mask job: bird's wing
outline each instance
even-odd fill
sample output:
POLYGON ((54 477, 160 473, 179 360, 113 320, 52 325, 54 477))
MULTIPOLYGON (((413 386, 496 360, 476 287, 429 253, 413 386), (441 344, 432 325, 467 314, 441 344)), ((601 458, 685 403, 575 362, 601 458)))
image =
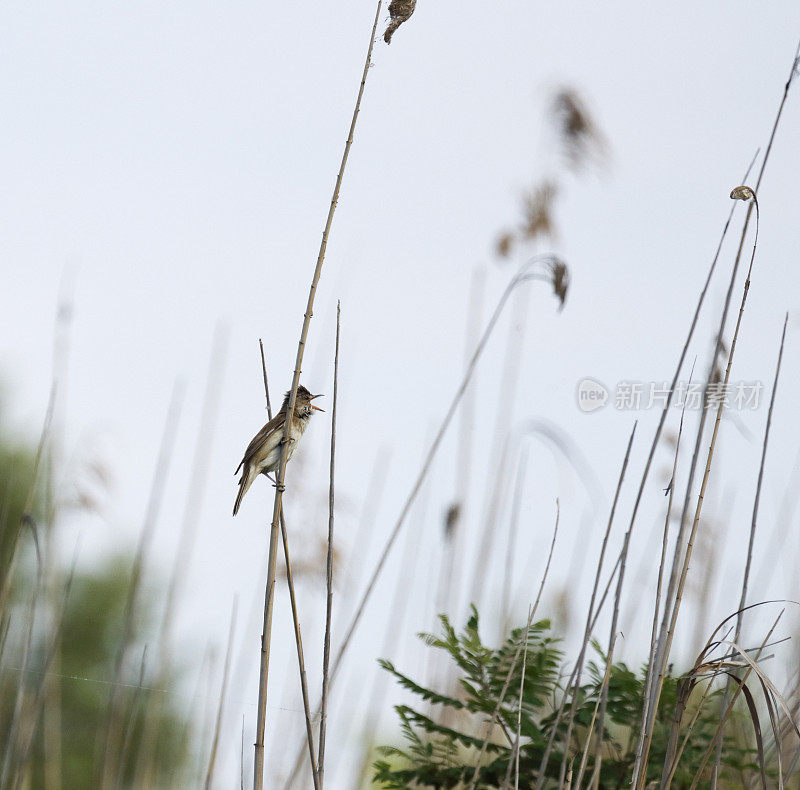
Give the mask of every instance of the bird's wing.
POLYGON ((234 474, 237 474, 242 465, 247 466, 263 449, 265 444, 269 441, 270 437, 274 432, 283 430, 285 419, 285 413, 278 413, 258 432, 248 445, 243 458, 239 466, 234 474))

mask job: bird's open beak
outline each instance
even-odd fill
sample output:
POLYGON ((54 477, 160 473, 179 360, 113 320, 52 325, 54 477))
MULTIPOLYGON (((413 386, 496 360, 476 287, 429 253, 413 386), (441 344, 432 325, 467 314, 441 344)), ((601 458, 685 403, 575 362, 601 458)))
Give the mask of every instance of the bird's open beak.
MULTIPOLYGON (((324 412, 325 410, 313 404, 310 404, 312 408, 319 411, 324 412)), ((322 394, 318 394, 313 396, 310 400, 313 400, 319 397, 322 397, 322 394)))

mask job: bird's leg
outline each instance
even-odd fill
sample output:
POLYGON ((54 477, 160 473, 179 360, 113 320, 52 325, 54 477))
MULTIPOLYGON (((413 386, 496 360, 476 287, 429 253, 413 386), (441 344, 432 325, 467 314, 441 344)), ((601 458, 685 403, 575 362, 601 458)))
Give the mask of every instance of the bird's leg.
POLYGON ((285 491, 285 485, 282 484, 279 486, 276 479, 268 474, 266 472, 265 474, 267 477, 273 484, 276 489, 282 493, 285 491))

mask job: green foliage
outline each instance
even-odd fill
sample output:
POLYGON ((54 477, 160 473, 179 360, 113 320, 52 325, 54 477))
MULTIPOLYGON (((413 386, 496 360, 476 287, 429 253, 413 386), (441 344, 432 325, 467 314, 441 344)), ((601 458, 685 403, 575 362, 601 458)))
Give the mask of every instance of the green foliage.
MULTIPOLYGON (((23 446, 6 441, 0 441, 0 579, 6 578, 13 551, 25 525, 31 526, 23 517, 26 502, 32 482, 34 461, 34 453, 23 446)), ((0 407, 0 419, 3 414, 0 407)))
MULTIPOLYGON (((564 700, 567 710, 575 702, 575 721, 569 745, 565 749, 566 720, 560 722, 546 770, 546 788, 557 786, 563 759, 577 770, 605 675, 605 657, 594 647, 601 660, 587 664, 588 680, 569 692, 565 701, 558 669, 563 656, 556 639, 548 635, 551 623, 545 620, 515 630, 499 648, 488 647, 480 640, 478 614, 474 608, 462 633, 457 633, 446 616, 441 616, 442 636, 419 635, 428 646, 445 652, 456 671, 451 690, 445 693, 420 685, 385 660, 380 662, 399 684, 428 705, 426 713, 403 704, 396 707, 404 742, 403 747, 385 746, 378 748, 382 758, 375 763, 375 784, 393 790, 412 787, 454 788, 468 786, 486 731, 519 646, 526 643, 524 682, 521 701, 522 659, 513 666, 510 685, 498 711, 499 726, 495 726, 479 770, 478 788, 502 788, 507 774, 521 703, 520 787, 533 787, 556 717, 557 708, 564 700)), ((644 691, 644 672, 634 672, 623 663, 615 663, 609 672, 607 712, 604 726, 600 788, 625 787, 630 783, 644 691)), ((719 723, 719 692, 687 709, 698 716, 673 780, 673 787, 688 787, 719 723)), ((648 765, 648 780, 659 780, 665 757, 680 680, 672 676, 665 678, 648 765)), ((740 786, 745 773, 754 770, 752 745, 737 745, 734 735, 727 735, 723 751, 723 775, 735 786, 740 786)), ((590 746, 586 778, 594 769, 595 739, 590 746)))
MULTIPOLYGON (((117 557, 74 572, 66 599, 66 573, 52 557, 56 514, 44 507, 41 496, 32 499, 34 451, 9 444, 0 431, 0 781, 2 788, 23 787, 33 790, 46 787, 81 788, 97 787, 104 760, 111 699, 130 588, 130 558, 117 557), (30 499, 33 513, 26 517, 25 508, 30 499)), ((148 786, 175 786, 175 778, 189 763, 185 715, 176 708, 174 696, 149 689, 152 679, 148 673, 140 674, 143 639, 153 619, 153 603, 140 595, 135 606, 135 646, 124 663, 114 715, 122 723, 111 751, 119 768, 117 788, 134 788, 146 774, 148 786), (150 716, 153 748, 146 747, 143 740, 146 717, 150 716)), ((48 464, 41 463, 36 491, 48 488, 48 464)), ((174 690, 179 678, 167 672, 160 688, 174 690)))

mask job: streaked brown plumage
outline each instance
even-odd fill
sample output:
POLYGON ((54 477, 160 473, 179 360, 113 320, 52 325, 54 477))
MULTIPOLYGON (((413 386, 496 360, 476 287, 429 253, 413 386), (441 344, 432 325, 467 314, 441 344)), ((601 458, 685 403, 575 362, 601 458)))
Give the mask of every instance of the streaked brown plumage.
MULTIPOLYGON (((238 492, 233 510, 233 516, 237 514, 243 497, 259 474, 266 474, 277 470, 280 462, 280 446, 283 435, 289 401, 290 393, 287 392, 280 410, 256 435, 249 444, 242 460, 236 470, 235 475, 242 469, 238 492)), ((325 411, 312 404, 312 400, 321 396, 312 394, 301 384, 298 388, 288 440, 287 452, 287 462, 292 456, 314 410, 325 411)))

